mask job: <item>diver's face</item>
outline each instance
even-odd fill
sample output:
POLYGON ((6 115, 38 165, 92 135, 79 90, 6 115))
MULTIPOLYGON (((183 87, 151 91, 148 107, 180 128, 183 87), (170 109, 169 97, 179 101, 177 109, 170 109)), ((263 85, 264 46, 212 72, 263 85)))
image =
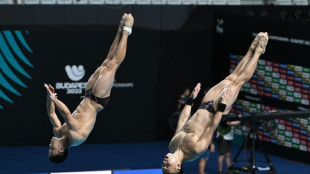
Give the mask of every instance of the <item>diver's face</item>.
POLYGON ((168 153, 165 157, 163 161, 162 169, 164 173, 178 173, 178 168, 177 161, 174 155, 170 153, 168 153))
POLYGON ((59 139, 55 137, 52 137, 51 141, 49 145, 50 149, 49 150, 49 156, 53 155, 52 156, 57 154, 63 152, 63 148, 61 147, 63 147, 59 139))

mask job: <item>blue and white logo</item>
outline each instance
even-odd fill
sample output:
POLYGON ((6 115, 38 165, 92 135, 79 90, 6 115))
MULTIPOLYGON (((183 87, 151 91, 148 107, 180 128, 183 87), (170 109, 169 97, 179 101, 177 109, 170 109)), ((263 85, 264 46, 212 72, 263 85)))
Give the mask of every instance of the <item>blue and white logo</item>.
MULTIPOLYGON (((23 52, 23 51, 27 51, 32 53, 32 51, 25 40, 21 31, 17 30, 13 31, 4 30, 0 32, 0 98, 5 101, 13 104, 15 102, 9 97, 13 92, 13 94, 21 97, 23 95, 13 87, 13 84, 16 84, 24 88, 29 88, 25 84, 21 79, 21 75, 29 79, 33 79, 23 68, 20 63, 25 64, 33 69, 33 66, 23 52)), ((4 107, 0 104, 0 109, 4 109, 4 107)), ((28 30, 24 33, 28 34, 28 30)))
POLYGON ((70 80, 74 81, 78 81, 82 79, 83 78, 85 74, 85 70, 83 66, 83 65, 76 66, 76 65, 71 66, 67 65, 65 68, 65 70, 70 80))
POLYGON ((71 81, 61 82, 56 82, 55 86, 57 90, 66 90, 66 93, 69 94, 82 94, 84 88, 85 90, 87 83, 87 82, 80 81, 84 76, 86 71, 83 65, 75 65, 69 66, 71 65, 66 65, 65 67, 65 71, 68 77, 71 81))

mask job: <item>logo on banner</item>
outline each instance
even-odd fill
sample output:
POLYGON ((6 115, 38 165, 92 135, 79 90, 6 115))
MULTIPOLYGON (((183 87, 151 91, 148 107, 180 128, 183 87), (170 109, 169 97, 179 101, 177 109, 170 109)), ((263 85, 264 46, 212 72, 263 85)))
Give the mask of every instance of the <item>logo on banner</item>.
MULTIPOLYGON (((29 61, 24 52, 32 53, 31 49, 28 45, 21 31, 17 30, 11 31, 5 30, 0 32, 0 87, 1 85, 0 92, 0 98, 5 101, 13 104, 14 102, 12 98, 13 96, 17 96, 22 97, 22 94, 17 90, 15 86, 20 86, 27 89, 27 85, 22 81, 24 76, 29 79, 33 79, 24 69, 25 65, 32 68, 34 67, 29 61)), ((4 108, 0 102, 0 109, 4 109, 4 108)), ((28 34, 28 30, 24 33, 28 34)))
POLYGON ((116 82, 116 79, 114 79, 113 87, 118 88, 133 88, 134 86, 135 85, 131 82, 122 83, 116 82))
POLYGON ((87 83, 88 82, 77 82, 80 80, 84 77, 86 71, 85 70, 83 65, 66 65, 65 67, 65 71, 68 77, 71 81, 63 82, 57 82, 55 86, 56 86, 56 89, 61 89, 66 90, 66 93, 69 94, 82 94, 84 88, 85 90, 87 83))
POLYGON ((85 73, 84 66, 82 65, 77 66, 75 65, 71 66, 67 65, 65 68, 65 70, 70 80, 71 79, 73 81, 78 81, 82 79, 84 77, 85 73))
MULTIPOLYGON (((55 86, 56 88, 57 89, 66 90, 66 93, 69 94, 82 94, 87 85, 87 82, 77 82, 80 80, 85 76, 85 72, 86 72, 83 65, 66 65, 65 67, 65 71, 68 77, 71 81, 61 82, 57 82, 55 86)), ((113 87, 116 88, 132 88, 134 87, 134 83, 132 82, 116 82, 116 79, 114 79, 113 87)))

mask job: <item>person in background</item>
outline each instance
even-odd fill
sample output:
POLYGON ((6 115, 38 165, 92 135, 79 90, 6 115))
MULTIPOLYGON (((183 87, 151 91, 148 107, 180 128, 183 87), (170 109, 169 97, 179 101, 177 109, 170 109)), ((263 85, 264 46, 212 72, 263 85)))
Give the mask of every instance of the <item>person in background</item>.
POLYGON ((231 144, 234 137, 233 125, 234 126, 240 125, 240 121, 227 121, 223 116, 223 118, 220 122, 218 128, 217 127, 216 137, 218 144, 219 151, 218 162, 218 174, 224 174, 223 169, 223 161, 225 157, 226 166, 228 170, 231 166, 231 144))
POLYGON ((214 153, 215 151, 215 146, 213 142, 214 141, 211 141, 208 149, 204 154, 200 157, 198 165, 199 174, 205 174, 205 168, 206 164, 209 159, 210 153, 214 153))

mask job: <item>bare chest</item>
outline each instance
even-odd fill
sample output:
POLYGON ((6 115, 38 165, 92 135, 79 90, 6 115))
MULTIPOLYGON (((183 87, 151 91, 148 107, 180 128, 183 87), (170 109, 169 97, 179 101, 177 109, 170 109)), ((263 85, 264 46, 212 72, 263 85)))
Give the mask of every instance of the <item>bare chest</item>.
POLYGON ((169 149, 172 153, 173 152, 177 149, 181 149, 184 153, 184 160, 192 160, 194 159, 201 154, 202 150, 200 147, 199 137, 192 133, 187 133, 180 131, 182 132, 180 132, 174 136, 169 145, 169 149))
POLYGON ((186 123, 182 129, 183 132, 187 133, 191 133, 197 136, 197 137, 201 137, 206 130, 206 129, 210 127, 211 123, 211 119, 210 119, 208 114, 202 112, 196 112, 186 123))
POLYGON ((75 111, 72 114, 72 116, 76 119, 79 124, 80 129, 83 129, 85 127, 92 127, 94 124, 96 120, 97 113, 95 108, 88 102, 84 100, 77 106, 77 107, 75 111))
POLYGON ((179 133, 176 134, 172 139, 169 145, 169 150, 173 152, 177 149, 182 149, 182 150, 185 154, 185 158, 183 158, 187 161, 190 161, 195 159, 201 155, 206 149, 207 148, 205 143, 207 137, 203 136, 209 131, 211 120, 209 117, 208 113, 200 112, 196 112, 191 118, 184 126, 179 133))
POLYGON ((84 136, 80 131, 72 130, 70 129, 66 123, 64 123, 61 128, 60 131, 61 136, 66 136, 70 139, 71 143, 71 146, 76 146, 82 144, 87 138, 87 136, 84 136))

